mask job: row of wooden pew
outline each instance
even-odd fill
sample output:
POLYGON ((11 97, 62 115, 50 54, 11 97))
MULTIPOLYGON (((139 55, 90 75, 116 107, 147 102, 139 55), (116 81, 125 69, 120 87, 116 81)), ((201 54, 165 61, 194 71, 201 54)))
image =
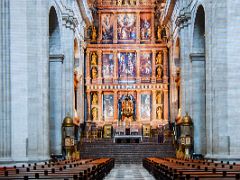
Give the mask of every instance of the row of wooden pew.
POLYGON ((20 167, 15 166, 11 167, 0 167, 0 179, 8 180, 13 179, 18 179, 18 180, 22 179, 26 180, 31 179, 47 179, 54 180, 52 179, 73 180, 99 180, 104 178, 111 170, 114 166, 114 159, 108 158, 99 158, 97 159, 75 160, 62 160, 54 162, 35 163, 26 165, 24 164, 20 167))
POLYGON ((143 165, 156 179, 163 180, 200 180, 198 179, 210 180, 215 179, 213 180, 218 180, 222 179, 227 180, 240 179, 240 165, 235 163, 230 163, 228 162, 224 163, 223 161, 219 162, 211 160, 185 160, 173 158, 162 158, 164 159, 156 158, 146 158, 144 159, 143 160, 143 165))

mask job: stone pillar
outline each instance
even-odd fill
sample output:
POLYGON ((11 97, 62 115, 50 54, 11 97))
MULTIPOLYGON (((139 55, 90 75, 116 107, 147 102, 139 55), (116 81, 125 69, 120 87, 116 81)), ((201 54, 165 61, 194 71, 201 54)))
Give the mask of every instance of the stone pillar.
POLYGON ((62 113, 64 118, 68 112, 70 116, 73 117, 74 109, 73 105, 74 95, 74 74, 73 76, 74 68, 74 31, 75 25, 73 20, 70 14, 69 15, 63 16, 63 27, 62 29, 63 33, 62 38, 65 46, 64 47, 64 56, 65 58, 63 72, 63 80, 62 78, 63 85, 62 89, 63 97, 63 111, 62 113))
POLYGON ((98 120, 101 121, 103 120, 103 116, 102 114, 103 108, 102 110, 103 105, 102 100, 102 91, 98 91, 98 120))
POLYGON ((89 85, 90 83, 90 78, 91 80, 90 73, 90 60, 91 62, 90 57, 90 52, 88 49, 86 52, 86 84, 89 85))
POLYGON ((114 76, 113 81, 116 85, 118 82, 118 64, 117 51, 116 50, 112 53, 114 53, 114 76))
POLYGON ((97 51, 98 57, 98 83, 101 84, 102 84, 102 51, 100 50, 97 51))
POLYGON ((135 91, 137 92, 137 100, 136 101, 140 103, 137 103, 136 108, 137 108, 136 111, 137 121, 140 122, 141 120, 140 107, 141 109, 141 95, 139 90, 135 91))
POLYGON ((113 37, 113 43, 116 44, 117 44, 118 40, 118 36, 117 25, 117 18, 118 18, 116 13, 114 13, 114 17, 113 28, 113 34, 114 32, 113 37))
POLYGON ((163 56, 164 54, 163 59, 163 83, 168 83, 168 53, 167 49, 164 49, 163 52, 163 56))
POLYGON ((118 91, 114 91, 114 121, 118 121, 118 91))
POLYGON ((192 116, 194 127, 194 152, 198 154, 205 154, 206 144, 206 114, 206 104, 205 99, 206 91, 205 86, 206 82, 205 75, 205 56, 206 55, 198 53, 200 54, 191 54, 192 66, 192 88, 193 97, 192 101, 194 102, 192 105, 193 111, 192 116))
POLYGON ((0 3, 0 40, 1 38, 0 45, 0 79, 1 77, 0 86, 1 91, 0 98, 0 107, 1 111, 0 116, 0 162, 3 161, 9 161, 11 157, 11 94, 10 77, 11 79, 10 72, 10 30, 9 32, 10 24, 10 8, 9 6, 10 0, 2 0, 0 3))
POLYGON ((140 33, 140 12, 137 12, 136 15, 137 18, 136 25, 137 28, 136 33, 137 34, 136 41, 137 44, 140 44, 140 38, 141 40, 140 33))
POLYGON ((90 91, 85 92, 87 93, 87 121, 90 122, 91 122, 91 95, 90 91))
POLYGON ((137 55, 136 53, 137 58, 136 65, 136 82, 139 83, 141 82, 140 69, 140 50, 138 50, 136 51, 137 55))
POLYGON ((156 90, 152 90, 152 110, 151 119, 152 121, 156 120, 156 90))
POLYGON ((152 74, 151 81, 152 83, 156 83, 156 73, 155 69, 156 55, 156 50, 152 50, 152 74))

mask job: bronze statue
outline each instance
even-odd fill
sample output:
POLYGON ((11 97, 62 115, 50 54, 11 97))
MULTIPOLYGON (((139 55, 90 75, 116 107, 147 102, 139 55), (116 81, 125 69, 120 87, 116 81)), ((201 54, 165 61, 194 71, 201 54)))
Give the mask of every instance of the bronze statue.
POLYGON ((156 76, 158 79, 162 79, 162 67, 160 66, 158 66, 156 72, 157 70, 156 76))
POLYGON ((157 31, 157 40, 161 40, 161 32, 162 30, 159 24, 157 31))
POLYGON ((98 118, 98 110, 95 106, 93 109, 92 107, 92 118, 93 120, 97 120, 98 118))
POLYGON ((98 72, 97 67, 92 67, 92 79, 96 79, 98 76, 98 72))
POLYGON ((156 61, 157 66, 158 64, 162 64, 162 53, 160 51, 157 55, 156 60, 156 61))
POLYGON ((95 52, 93 52, 91 58, 91 65, 97 65, 97 56, 95 52))
POLYGON ((98 97, 97 93, 93 93, 92 100, 92 105, 97 105, 98 103, 98 97))
POLYGON ((95 26, 93 26, 92 29, 92 41, 97 41, 97 31, 95 26))
POLYGON ((158 107, 157 108, 157 119, 162 119, 162 107, 160 106, 158 107))
POLYGON ((157 104, 161 104, 162 102, 162 91, 161 91, 157 94, 156 98, 156 102, 157 104))

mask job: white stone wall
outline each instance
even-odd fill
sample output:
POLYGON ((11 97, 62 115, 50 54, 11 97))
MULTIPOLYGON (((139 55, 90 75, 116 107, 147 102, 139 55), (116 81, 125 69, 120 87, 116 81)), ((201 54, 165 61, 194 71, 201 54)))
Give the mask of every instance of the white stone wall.
MULTIPOLYGON (((0 82, 1 87, 5 90, 1 92, 1 106, 0 141, 0 161, 32 161, 49 159, 50 153, 61 153, 61 124, 63 119, 67 113, 73 116, 73 84, 74 62, 74 38, 76 37, 80 45, 84 40, 83 32, 86 20, 82 18, 80 10, 76 0, 65 1, 55 0, 48 1, 44 0, 5 0, 0 2, 1 14, 0 16, 1 24, 0 32, 1 38, 0 48, 1 52, 0 76, 5 80, 0 82), (61 92, 58 103, 61 103, 61 112, 56 115, 58 118, 53 124, 57 125, 56 131, 52 135, 50 132, 50 114, 49 110, 50 102, 50 78, 49 74, 51 56, 50 52, 56 52, 52 55, 61 54, 63 58, 59 65, 62 70, 59 76, 62 76, 60 86, 61 92), (49 49, 49 12, 52 5, 56 10, 59 23, 61 43, 59 47, 53 46, 57 51, 53 51, 49 49), (56 139, 56 147, 52 148, 50 143, 50 139, 56 139)), ((84 58, 83 49, 78 56, 84 58)), ((83 67, 83 60, 78 66, 83 67)), ((79 99, 83 98, 83 94, 80 94, 79 99)), ((82 105, 79 109, 84 110, 82 105)))
MULTIPOLYGON (((239 4, 238 0, 233 1, 217 0, 207 1, 209 0, 194 0, 190 1, 180 0, 175 3, 173 12, 171 16, 171 34, 170 38, 172 42, 170 47, 174 53, 174 43, 178 37, 180 38, 181 60, 181 86, 182 90, 181 97, 181 105, 183 116, 187 110, 193 118, 194 125, 195 131, 195 152, 204 154, 210 158, 238 158, 240 151, 238 133, 239 128, 238 117, 240 88, 238 79, 240 62, 238 62, 239 42, 240 41, 238 24, 239 24, 240 13, 237 8, 239 4), (202 43, 194 35, 194 24, 198 8, 201 4, 204 8, 205 14, 205 67, 198 61, 191 61, 190 55, 195 52, 194 45, 198 45, 202 43), (206 77, 206 90, 201 91, 201 87, 197 87, 203 82, 206 77), (205 68, 205 76, 199 76, 200 69, 205 68), (200 108, 205 106, 206 110, 205 114, 200 108), (206 123, 200 121, 206 116, 206 123), (202 101, 204 97, 206 102, 202 101)), ((174 56, 170 55, 171 72, 174 73, 173 60, 174 56)), ((171 112, 171 119, 175 118, 175 112, 171 112)), ((174 96, 174 88, 171 88, 171 96, 174 96)))

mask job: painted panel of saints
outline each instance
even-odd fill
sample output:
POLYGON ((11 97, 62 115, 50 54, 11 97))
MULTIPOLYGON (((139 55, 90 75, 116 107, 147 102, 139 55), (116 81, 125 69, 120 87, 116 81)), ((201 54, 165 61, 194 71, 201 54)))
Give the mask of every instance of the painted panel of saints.
POLYGON ((135 77, 136 73, 136 53, 132 52, 120 52, 122 53, 118 53, 118 73, 120 78, 129 77, 135 77))
POLYGON ((114 98, 113 94, 107 94, 109 95, 104 95, 103 98, 103 111, 104 119, 106 119, 113 118, 114 116, 114 102, 113 98, 114 98))
POLYGON ((150 40, 151 36, 151 14, 145 13, 143 14, 141 14, 140 17, 140 30, 141 40, 150 40))
POLYGON ((102 22, 102 39, 105 40, 112 40, 113 38, 113 24, 114 18, 113 14, 102 14, 102 18, 101 16, 102 22))
POLYGON ((143 77, 150 77, 152 73, 152 54, 150 53, 142 53, 140 56, 140 75, 143 77))
POLYGON ((117 25, 118 39, 121 40, 136 40, 136 15, 127 13, 129 14, 119 14, 118 16, 117 25))
POLYGON ((102 68, 103 78, 112 78, 114 74, 114 65, 113 54, 103 54, 102 59, 102 68))
POLYGON ((144 119, 150 119, 151 111, 151 95, 149 94, 142 94, 141 97, 141 118, 144 119))

